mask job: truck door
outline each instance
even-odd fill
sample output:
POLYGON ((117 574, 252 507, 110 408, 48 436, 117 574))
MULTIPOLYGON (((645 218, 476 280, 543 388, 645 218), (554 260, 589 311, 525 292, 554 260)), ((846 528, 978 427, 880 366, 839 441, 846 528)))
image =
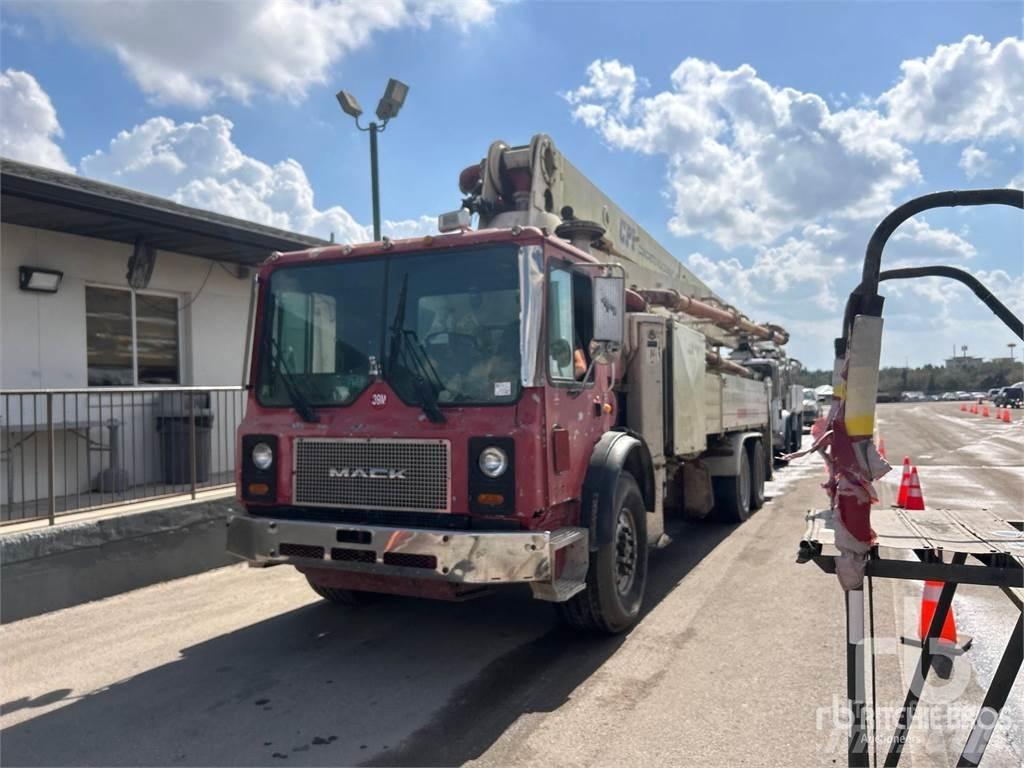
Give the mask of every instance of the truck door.
POLYGON ((548 272, 545 362, 548 385, 546 389, 546 430, 548 434, 548 460, 550 501, 552 505, 578 498, 592 448, 613 422, 615 413, 606 413, 606 403, 614 407, 610 365, 595 365, 586 377, 586 369, 591 366, 589 346, 593 333, 593 285, 591 276, 585 270, 573 269, 569 263, 553 262, 548 272))

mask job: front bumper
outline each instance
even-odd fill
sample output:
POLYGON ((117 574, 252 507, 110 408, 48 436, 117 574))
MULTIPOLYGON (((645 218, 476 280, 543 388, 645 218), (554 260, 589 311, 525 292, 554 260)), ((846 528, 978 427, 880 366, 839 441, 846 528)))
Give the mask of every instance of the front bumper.
POLYGON ((308 522, 236 515, 228 519, 227 549, 229 553, 254 563, 266 565, 286 563, 307 567, 330 568, 383 575, 434 579, 463 584, 497 584, 530 583, 536 598, 563 602, 584 587, 589 558, 588 531, 583 528, 565 528, 554 531, 495 532, 410 529, 342 523, 308 522))

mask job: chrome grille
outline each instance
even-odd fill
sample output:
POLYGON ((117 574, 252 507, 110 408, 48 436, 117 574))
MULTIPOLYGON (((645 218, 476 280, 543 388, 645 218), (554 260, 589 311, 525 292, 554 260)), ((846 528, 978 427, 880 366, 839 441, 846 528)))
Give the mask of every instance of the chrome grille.
POLYGON ((294 469, 293 502, 298 505, 342 507, 365 509, 449 512, 450 443, 446 440, 347 439, 306 438, 296 440, 294 446, 294 469), (393 476, 396 470, 403 470, 400 477, 393 476))

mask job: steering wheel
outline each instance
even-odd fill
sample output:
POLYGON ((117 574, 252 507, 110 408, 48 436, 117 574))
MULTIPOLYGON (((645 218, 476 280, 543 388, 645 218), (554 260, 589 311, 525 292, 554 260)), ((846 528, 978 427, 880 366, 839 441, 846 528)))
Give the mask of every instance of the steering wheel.
POLYGON ((449 352, 454 354, 470 350, 477 355, 481 354, 480 346, 477 338, 472 335, 458 332, 446 331, 437 331, 426 335, 424 339, 425 346, 436 348, 444 346, 448 347, 449 352), (447 336, 447 343, 440 343, 436 340, 442 336, 447 336))

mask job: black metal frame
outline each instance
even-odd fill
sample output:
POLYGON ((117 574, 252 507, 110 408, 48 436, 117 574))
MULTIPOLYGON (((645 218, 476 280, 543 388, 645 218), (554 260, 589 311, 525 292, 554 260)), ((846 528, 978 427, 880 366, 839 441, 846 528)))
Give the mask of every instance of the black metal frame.
MULTIPOLYGON (((1024 660, 1024 605, 1009 589, 1024 586, 1024 567, 1018 559, 1005 554, 973 555, 982 565, 966 565, 967 553, 953 552, 952 562, 943 562, 932 550, 915 550, 920 562, 883 559, 875 548, 866 563, 866 575, 919 581, 932 580, 944 582, 932 621, 922 642, 918 666, 905 700, 884 764, 888 768, 897 767, 926 680, 933 663, 933 641, 938 638, 958 584, 969 584, 1000 587, 1020 613, 958 762, 958 767, 972 768, 980 763, 993 730, 1024 660)), ((847 686, 851 712, 851 728, 848 745, 848 766, 869 766, 867 732, 864 721, 865 689, 863 590, 852 590, 846 596, 847 652, 847 686)), ((802 541, 799 561, 813 560, 825 573, 836 573, 835 556, 822 554, 820 543, 802 541)))

